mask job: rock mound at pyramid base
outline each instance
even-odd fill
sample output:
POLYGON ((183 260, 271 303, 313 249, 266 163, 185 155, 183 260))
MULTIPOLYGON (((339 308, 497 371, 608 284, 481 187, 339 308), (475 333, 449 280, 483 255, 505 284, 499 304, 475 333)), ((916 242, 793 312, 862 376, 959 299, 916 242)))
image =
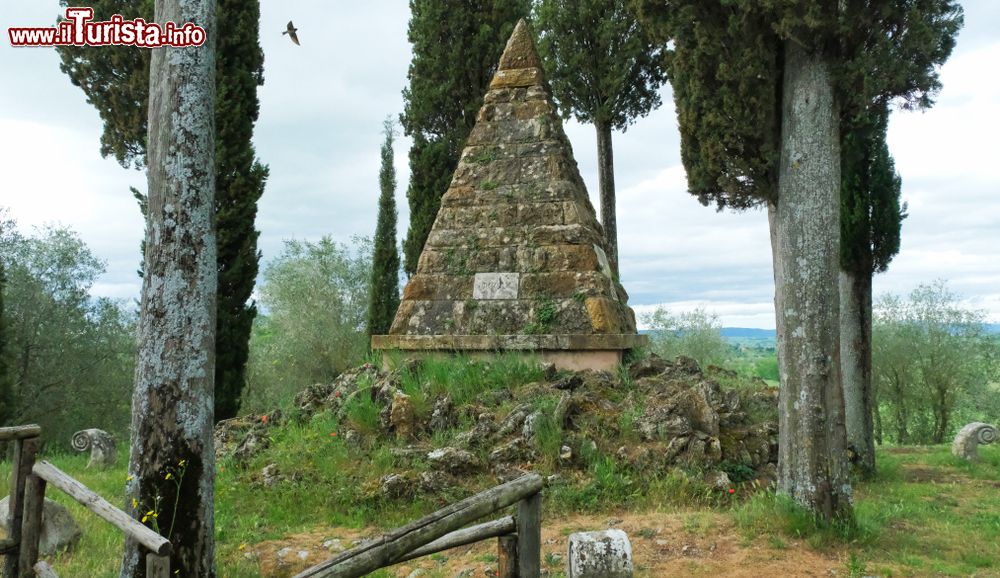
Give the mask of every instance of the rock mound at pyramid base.
POLYGON ((587 369, 596 370, 615 371, 622 360, 624 351, 649 345, 646 335, 626 334, 579 334, 575 335, 555 334, 534 334, 530 335, 377 335, 372 337, 372 349, 386 351, 397 350, 412 358, 423 358, 430 355, 461 353, 475 358, 486 357, 511 352, 519 352, 539 358, 544 362, 554 364, 557 369, 578 371, 587 369))

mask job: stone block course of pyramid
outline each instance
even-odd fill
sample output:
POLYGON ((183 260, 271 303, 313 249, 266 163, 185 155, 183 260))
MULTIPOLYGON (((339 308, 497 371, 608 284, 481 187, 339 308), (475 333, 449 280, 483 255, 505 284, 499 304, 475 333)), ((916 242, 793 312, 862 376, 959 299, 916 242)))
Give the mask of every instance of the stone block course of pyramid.
POLYGON ((611 369, 620 361, 622 351, 645 344, 646 337, 637 335, 634 314, 627 304, 627 294, 610 272, 602 229, 597 220, 545 79, 529 26, 522 19, 509 40, 427 240, 414 275, 407 284, 389 335, 372 337, 372 347, 377 350, 494 352, 505 350, 537 351, 542 357, 568 369, 611 369))

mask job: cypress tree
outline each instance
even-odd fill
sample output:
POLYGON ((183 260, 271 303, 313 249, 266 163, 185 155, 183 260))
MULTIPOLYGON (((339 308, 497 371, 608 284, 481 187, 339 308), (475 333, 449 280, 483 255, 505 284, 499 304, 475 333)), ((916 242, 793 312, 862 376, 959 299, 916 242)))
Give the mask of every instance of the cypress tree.
MULTIPOLYGON (((256 312, 255 304, 248 303, 257 276, 260 256, 257 247, 258 232, 255 228, 257 203, 264 190, 268 169, 257 161, 251 139, 260 108, 255 90, 263 84, 263 54, 259 44, 259 1, 218 0, 219 34, 216 64, 216 191, 214 216, 218 235, 218 301, 216 337, 215 419, 224 419, 236 415, 244 383, 250 331, 256 312)), ((150 51, 127 47, 87 47, 63 46, 57 48, 62 60, 60 67, 74 85, 81 87, 104 121, 101 149, 102 156, 113 156, 124 167, 144 167, 146 154, 150 51)), ((104 20, 115 14, 153 20, 153 0, 98 0, 92 3, 96 20, 104 20)), ((145 217, 145 200, 133 189, 145 217)), ((61 0, 63 6, 72 3, 61 0)))
POLYGON ((413 47, 413 57, 408 71, 409 87, 403 90, 404 110, 400 120, 406 135, 414 139, 409 154, 411 177, 407 195, 410 211, 410 223, 404 243, 404 268, 408 276, 412 275, 440 205, 440 200, 450 181, 466 138, 471 130, 506 41, 520 18, 527 17, 530 10, 530 0, 477 0, 473 2, 455 2, 448 0, 411 0, 408 39, 413 47))
POLYGON ((257 248, 258 232, 255 227, 257 204, 264 190, 268 169, 256 160, 252 138, 259 111, 257 87, 263 85, 263 53, 259 44, 259 2, 242 0, 218 0, 219 21, 216 110, 216 187, 215 218, 218 246, 218 311, 216 332, 215 417, 216 421, 236 416, 245 382, 245 370, 249 352, 249 339, 256 310, 255 304, 248 303, 257 277, 260 254, 257 248))
POLYGON ((396 244, 396 234, 397 212, 395 202, 396 174, 393 162, 395 128, 393 120, 389 118, 384 121, 384 140, 381 146, 381 165, 379 175, 380 196, 375 237, 367 325, 368 335, 383 335, 388 333, 400 301, 399 286, 399 276, 400 260, 396 244))
POLYGON ((905 205, 900 203, 901 183, 886 143, 886 134, 889 112, 884 103, 859 113, 854 119, 845 119, 842 141, 841 244, 841 362, 844 387, 846 430, 854 461, 863 477, 870 477, 875 474, 874 435, 874 397, 872 385, 871 347, 872 325, 872 278, 874 273, 885 271, 900 247, 900 227, 905 214, 905 205))
POLYGON ((618 272, 618 250, 612 136, 612 130, 624 131, 639 117, 644 116, 661 104, 658 89, 665 79, 662 63, 664 47, 653 38, 623 0, 542 0, 536 6, 536 15, 541 35, 539 46, 553 94, 564 118, 574 117, 580 122, 594 124, 597 135, 598 165, 601 218, 613 271, 618 272))
POLYGON ((927 107, 938 85, 937 68, 951 52, 962 11, 952 0, 918 0, 914 2, 809 0, 792 4, 680 0, 665 3, 641 0, 644 16, 673 46, 667 60, 682 136, 682 159, 687 171, 690 191, 706 203, 737 208, 768 205, 775 269, 779 361, 781 365, 779 485, 782 491, 826 519, 850 517, 850 491, 847 473, 844 404, 840 378, 840 294, 836 289, 840 260, 842 135, 849 135, 853 125, 846 123, 874 103, 896 101, 907 107, 927 107))

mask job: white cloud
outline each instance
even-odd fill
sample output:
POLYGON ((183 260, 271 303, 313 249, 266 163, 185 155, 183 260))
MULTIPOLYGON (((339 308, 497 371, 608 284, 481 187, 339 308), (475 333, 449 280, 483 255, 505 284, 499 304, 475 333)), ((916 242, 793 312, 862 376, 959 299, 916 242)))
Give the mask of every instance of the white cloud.
MULTIPOLYGON (((277 255, 283 238, 315 239, 327 233, 342 241, 355 234, 371 235, 374 230, 382 120, 400 112, 411 50, 406 40, 408 13, 405 3, 364 3, 348 6, 317 0, 292 3, 261 2, 261 41, 265 56, 265 84, 259 91, 261 106, 255 141, 260 160, 270 166, 270 177, 259 207, 260 246, 266 260, 277 255), (303 46, 295 46, 280 34, 289 19, 295 20, 303 46)), ((964 1, 967 23, 953 56, 940 72, 944 88, 935 107, 924 113, 894 113, 888 140, 901 176, 911 215, 904 223, 902 249, 888 273, 875 277, 875 292, 908 293, 916 284, 942 277, 972 305, 987 309, 995 322, 1000 320, 1000 172, 995 141, 1000 129, 1000 79, 993 73, 1000 58, 1000 39, 993 25, 1000 10, 994 1, 964 1)), ((762 212, 718 213, 689 196, 679 156, 679 136, 669 88, 662 89, 663 106, 614 138, 622 279, 638 312, 658 303, 679 310, 700 306, 719 314, 728 326, 773 327, 773 287, 766 216, 762 212)), ((145 176, 98 157, 101 122, 82 94, 58 69, 59 60, 52 48, 15 49, 0 41, 0 76, 6 80, 0 95, 0 205, 7 205, 23 227, 54 221, 72 226, 108 265, 108 272, 93 289, 96 294, 129 298, 138 294, 137 264, 142 225, 127 186, 145 187, 145 176)), ((597 208, 596 136, 593 127, 568 121, 565 128, 597 208)), ((4 25, 44 25, 62 12, 56 0, 6 0, 4 25)), ((401 136, 396 143, 398 230, 402 239, 407 227, 408 139, 401 136)))

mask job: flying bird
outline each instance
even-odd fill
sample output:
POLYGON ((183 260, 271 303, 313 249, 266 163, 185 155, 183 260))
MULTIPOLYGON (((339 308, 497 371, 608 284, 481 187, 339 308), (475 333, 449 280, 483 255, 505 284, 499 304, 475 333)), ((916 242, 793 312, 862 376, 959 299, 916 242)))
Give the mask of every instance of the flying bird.
POLYGON ((287 25, 287 29, 281 33, 284 35, 288 34, 293 43, 297 45, 300 45, 296 32, 297 32, 297 28, 295 28, 292 21, 289 21, 287 25))

